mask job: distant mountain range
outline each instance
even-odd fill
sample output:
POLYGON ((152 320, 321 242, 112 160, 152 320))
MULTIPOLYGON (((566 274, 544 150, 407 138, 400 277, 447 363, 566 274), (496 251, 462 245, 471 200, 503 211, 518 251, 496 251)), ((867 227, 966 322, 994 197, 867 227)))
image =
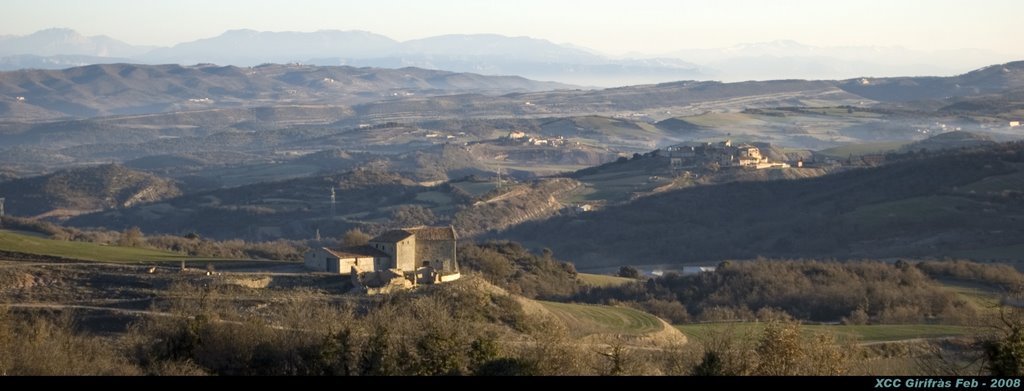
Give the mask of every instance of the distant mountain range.
POLYGON ((959 73, 988 64, 1011 60, 996 53, 978 50, 919 52, 896 47, 855 47, 821 48, 785 41, 740 45, 728 48, 674 51, 658 57, 614 58, 585 48, 526 37, 510 37, 490 34, 446 35, 402 42, 372 32, 327 30, 314 32, 263 32, 251 30, 232 30, 215 37, 160 48, 135 46, 104 36, 87 37, 67 29, 49 29, 25 36, 0 36, 0 70, 27 69, 55 69, 101 63, 126 62, 150 64, 187 64, 212 63, 221 65, 252 66, 267 63, 301 63, 317 65, 342 65, 392 68, 413 67, 490 75, 516 75, 534 79, 592 86, 617 86, 683 80, 761 80, 794 78, 807 79, 841 79, 866 76, 888 76, 959 73))
POLYGON ((72 29, 46 29, 26 36, 0 36, 0 56, 29 55, 44 57, 51 56, 81 56, 127 58, 141 55, 151 51, 155 47, 136 46, 105 36, 85 37, 72 29))
POLYGON ((212 109, 291 108, 299 117, 320 118, 328 122, 365 116, 379 122, 387 118, 441 118, 445 115, 464 116, 493 114, 529 116, 633 110, 639 111, 740 98, 746 99, 746 105, 800 105, 798 99, 817 97, 841 104, 865 99, 881 102, 933 101, 956 97, 976 97, 974 105, 993 106, 980 98, 987 94, 1024 90, 1024 61, 989 66, 957 76, 935 77, 860 78, 835 81, 786 80, 730 83, 708 82, 679 82, 585 91, 571 85, 535 81, 516 76, 488 76, 413 68, 390 69, 343 66, 282 65, 270 64, 253 67, 111 64, 83 66, 61 70, 27 70, 0 72, 0 118, 16 121, 182 112, 205 112, 212 109))

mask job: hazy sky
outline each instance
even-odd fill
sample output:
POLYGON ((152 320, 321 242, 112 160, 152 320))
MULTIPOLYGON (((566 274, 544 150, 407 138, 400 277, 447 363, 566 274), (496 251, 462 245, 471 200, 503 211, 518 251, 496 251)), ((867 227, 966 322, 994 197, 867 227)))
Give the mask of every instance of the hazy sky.
POLYGON ((4 0, 0 8, 0 35, 25 35, 49 27, 68 27, 87 35, 107 35, 133 44, 162 46, 214 36, 229 29, 248 28, 267 31, 367 30, 401 40, 456 33, 493 33, 515 36, 524 35, 564 43, 571 43, 613 54, 630 52, 659 53, 686 48, 711 48, 746 43, 788 39, 819 46, 898 46, 927 50, 970 48, 988 49, 1008 54, 1024 54, 1023 32, 1024 0, 541 0, 359 0, 27 0, 4 0))

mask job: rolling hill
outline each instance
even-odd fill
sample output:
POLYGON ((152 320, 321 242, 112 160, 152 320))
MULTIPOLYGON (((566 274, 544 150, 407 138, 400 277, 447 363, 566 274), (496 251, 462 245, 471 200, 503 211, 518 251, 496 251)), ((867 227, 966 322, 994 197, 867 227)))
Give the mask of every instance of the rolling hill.
POLYGON ((459 93, 501 93, 548 90, 568 87, 562 84, 537 82, 514 76, 486 76, 411 68, 387 69, 285 65, 267 65, 250 68, 229 66, 199 65, 194 66, 158 65, 104 64, 57 70, 24 70, 0 73, 0 94, 3 98, 0 113, 3 117, 28 118, 90 117, 110 115, 134 115, 175 111, 191 111, 214 108, 265 106, 300 103, 341 105, 384 99, 397 96, 454 94, 459 93))
POLYGON ((930 137, 929 138, 908 144, 901 147, 901 151, 917 151, 924 150, 935 151, 951 149, 969 148, 973 148, 989 146, 995 144, 991 137, 983 134, 961 131, 953 131, 930 137))
POLYGON ((878 101, 889 102, 898 102, 943 99, 953 97, 981 95, 1011 89, 1024 87, 1024 60, 1003 64, 989 66, 960 75, 948 77, 905 77, 883 78, 865 78, 842 81, 837 85, 845 91, 878 101))
POLYGON ((103 165, 98 166, 65 170, 43 176, 18 179, 0 183, 0 193, 7 199, 6 212, 13 215, 65 218, 85 213, 108 209, 127 208, 180 195, 180 191, 173 182, 150 174, 131 170, 119 165, 103 165))
MULTIPOLYGON (((1010 248, 1021 243, 1024 208, 1021 199, 1020 177, 1024 164, 1024 145, 1015 142, 966 152, 948 152, 921 158, 914 158, 875 168, 855 170, 809 179, 735 183, 679 189, 646 197, 627 204, 593 212, 524 224, 503 233, 501 237, 549 248, 582 268, 622 264, 651 265, 678 265, 760 257, 921 257, 960 254, 988 249, 1010 248)), ((1020 259, 1020 254, 993 251, 994 259, 1020 259)))
MULTIPOLYGON (((579 186, 574 180, 563 178, 549 178, 515 183, 507 180, 500 189, 490 180, 459 180, 426 186, 388 169, 386 162, 373 162, 346 172, 314 175, 268 182, 251 183, 232 188, 198 189, 190 193, 149 203, 103 210, 77 216, 67 221, 68 225, 80 227, 102 227, 119 230, 138 225, 144 232, 177 234, 196 232, 209 238, 260 240, 284 238, 305 239, 314 237, 318 230, 324 237, 340 237, 346 230, 357 227, 369 231, 395 226, 411 226, 423 224, 454 224, 465 237, 555 215, 565 207, 557 199, 579 186), (332 208, 330 197, 332 187, 335 191, 335 203, 332 208)), ((12 215, 26 216, 15 209, 9 209, 12 215)), ((257 170, 256 175, 267 175, 257 170)))

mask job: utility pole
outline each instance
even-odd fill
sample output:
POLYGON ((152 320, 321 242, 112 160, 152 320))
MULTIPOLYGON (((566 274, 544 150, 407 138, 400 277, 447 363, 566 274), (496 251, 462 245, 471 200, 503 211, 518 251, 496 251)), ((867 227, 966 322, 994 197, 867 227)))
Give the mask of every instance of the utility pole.
POLYGON ((5 212, 4 207, 5 198, 0 197, 0 217, 4 217, 5 216, 5 212))
POLYGON ((335 187, 332 186, 331 189, 330 201, 331 203, 331 216, 332 220, 335 216, 336 212, 336 196, 335 187))

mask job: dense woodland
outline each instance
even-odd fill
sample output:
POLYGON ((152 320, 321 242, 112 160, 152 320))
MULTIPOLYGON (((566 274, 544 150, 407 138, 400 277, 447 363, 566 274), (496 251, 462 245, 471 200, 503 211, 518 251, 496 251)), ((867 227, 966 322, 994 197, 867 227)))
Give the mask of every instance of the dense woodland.
POLYGON ((480 273, 491 283, 503 288, 512 293, 531 298, 566 298, 577 292, 582 286, 578 279, 575 267, 570 263, 555 259, 553 253, 547 249, 542 250, 540 255, 534 254, 519 244, 512 242, 489 242, 482 244, 466 244, 459 247, 458 252, 460 268, 480 273))
POLYGON ((621 303, 635 306, 677 323, 715 321, 789 319, 818 322, 840 322, 846 324, 918 324, 922 323, 975 324, 982 308, 959 297, 934 279, 941 278, 975 282, 1000 287, 1008 294, 1018 292, 1024 284, 1024 277, 1011 267, 959 261, 913 263, 902 261, 891 263, 872 261, 827 262, 790 260, 759 260, 747 262, 723 262, 714 272, 685 276, 673 273, 621 286, 584 289, 574 296, 575 300, 596 303, 621 303))

